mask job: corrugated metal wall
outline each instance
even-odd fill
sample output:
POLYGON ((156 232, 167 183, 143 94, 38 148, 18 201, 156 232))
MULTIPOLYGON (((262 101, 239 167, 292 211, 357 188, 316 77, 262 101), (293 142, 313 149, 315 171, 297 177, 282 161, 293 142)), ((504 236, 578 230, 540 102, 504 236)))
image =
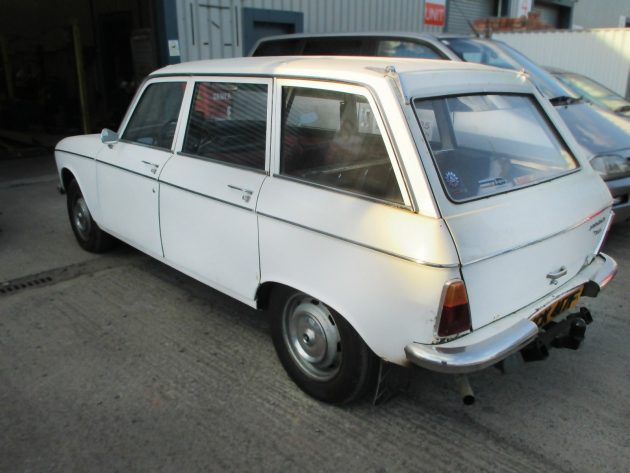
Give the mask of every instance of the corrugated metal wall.
POLYGON ((495 34, 492 38, 504 41, 517 49, 541 65, 553 66, 586 75, 602 83, 621 95, 626 96, 628 91, 630 70, 630 29, 624 28, 609 29, 581 30, 574 31, 568 30, 556 30, 544 32, 512 33, 495 34))
POLYGON ((465 34, 471 34, 472 30, 468 22, 472 23, 475 19, 482 18, 493 17, 497 15, 496 0, 448 0, 448 15, 446 32, 450 33, 465 34))
POLYGON ((247 53, 242 51, 242 8, 249 8, 304 12, 304 33, 376 31, 403 31, 440 33, 443 28, 423 25, 424 9, 424 0, 177 0, 177 10, 181 61, 209 58, 240 56, 247 53))
POLYGON ((584 28, 609 28, 619 26, 620 16, 630 17, 630 2, 627 0, 579 0, 575 5, 573 9, 573 23, 584 28))

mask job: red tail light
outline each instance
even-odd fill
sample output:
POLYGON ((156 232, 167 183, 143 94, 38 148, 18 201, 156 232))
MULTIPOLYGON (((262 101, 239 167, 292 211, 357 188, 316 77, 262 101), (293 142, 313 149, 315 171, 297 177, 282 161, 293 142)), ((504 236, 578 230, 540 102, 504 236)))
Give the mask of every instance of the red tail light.
POLYGON ((471 321, 470 312, 467 294, 464 282, 460 280, 454 280, 446 283, 443 290, 442 305, 437 333, 439 337, 444 337, 467 331, 471 329, 471 321))

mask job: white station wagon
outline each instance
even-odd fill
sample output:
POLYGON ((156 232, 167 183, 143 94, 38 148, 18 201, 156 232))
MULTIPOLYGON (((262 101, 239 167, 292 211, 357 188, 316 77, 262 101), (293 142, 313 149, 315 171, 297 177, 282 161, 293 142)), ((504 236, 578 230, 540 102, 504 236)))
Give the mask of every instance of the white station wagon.
POLYGON ((263 57, 186 63, 166 67, 151 74, 141 87, 118 131, 67 138, 56 146, 56 160, 73 230, 80 245, 88 251, 104 251, 115 237, 252 307, 269 310, 273 341, 282 364, 299 387, 316 398, 335 403, 348 402, 374 388, 384 362, 460 375, 489 367, 520 351, 526 360, 544 359, 550 346, 578 348, 590 316, 585 309, 563 318, 582 296, 595 296, 615 275, 617 263, 599 251, 612 218, 611 196, 554 110, 521 73, 464 63, 410 59, 339 57, 263 57))

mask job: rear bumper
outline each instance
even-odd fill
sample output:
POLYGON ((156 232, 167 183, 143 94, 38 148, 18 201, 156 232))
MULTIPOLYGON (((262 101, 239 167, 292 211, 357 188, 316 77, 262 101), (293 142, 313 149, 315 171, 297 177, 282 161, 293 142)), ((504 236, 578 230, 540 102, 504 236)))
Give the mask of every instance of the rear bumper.
POLYGON ((478 371, 493 365, 522 349, 538 335, 538 326, 529 318, 542 308, 552 303, 567 292, 576 287, 585 284, 584 295, 594 297, 615 276, 618 264, 609 256, 601 253, 587 266, 563 286, 544 298, 514 313, 454 341, 436 345, 427 345, 416 343, 411 343, 405 347, 406 359, 415 365, 435 371, 454 374, 478 371))

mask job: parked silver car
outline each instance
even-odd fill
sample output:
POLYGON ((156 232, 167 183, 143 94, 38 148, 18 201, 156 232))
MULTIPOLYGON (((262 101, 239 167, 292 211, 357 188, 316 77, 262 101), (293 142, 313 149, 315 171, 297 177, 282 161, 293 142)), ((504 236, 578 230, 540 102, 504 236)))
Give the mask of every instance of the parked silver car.
POLYGON ((545 67, 545 69, 580 96, 593 103, 601 107, 630 119, 630 102, 620 95, 611 90, 602 84, 584 75, 552 67, 545 67))

